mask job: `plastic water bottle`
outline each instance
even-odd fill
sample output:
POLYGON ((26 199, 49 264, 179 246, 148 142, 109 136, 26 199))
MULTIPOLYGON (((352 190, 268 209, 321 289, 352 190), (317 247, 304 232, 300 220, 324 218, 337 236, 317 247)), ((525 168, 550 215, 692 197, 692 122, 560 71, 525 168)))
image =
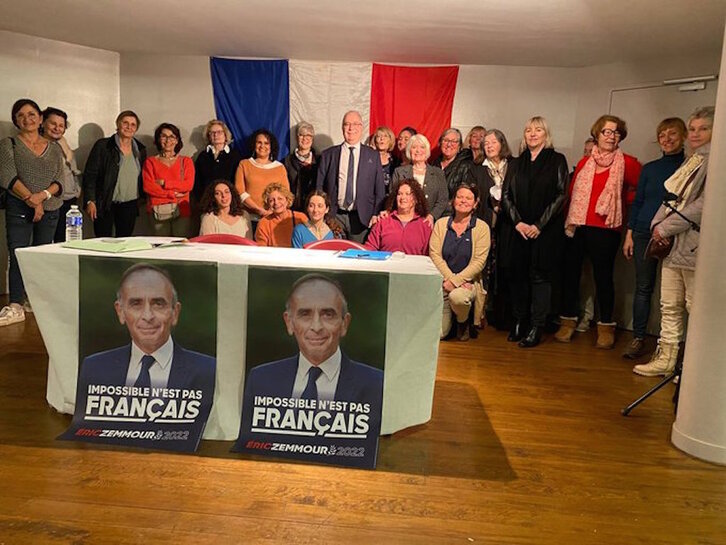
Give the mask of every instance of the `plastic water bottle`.
POLYGON ((82 234, 83 216, 77 205, 71 205, 71 209, 67 212, 65 222, 66 220, 65 241, 67 242, 71 241, 82 240, 82 234))

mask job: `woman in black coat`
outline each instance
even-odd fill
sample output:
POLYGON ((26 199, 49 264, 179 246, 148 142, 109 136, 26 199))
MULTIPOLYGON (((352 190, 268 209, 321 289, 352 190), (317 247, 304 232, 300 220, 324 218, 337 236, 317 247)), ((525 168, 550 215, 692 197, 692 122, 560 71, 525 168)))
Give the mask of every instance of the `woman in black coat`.
POLYGON ((290 190, 294 195, 292 210, 305 212, 306 207, 305 203, 308 196, 315 188, 317 174, 318 158, 313 150, 314 128, 312 124, 302 121, 297 125, 296 130, 297 147, 285 158, 284 163, 290 186, 290 190))
POLYGON ((564 238, 564 213, 569 175, 565 157, 553 149, 551 135, 545 119, 541 117, 532 117, 525 126, 523 145, 520 155, 509 168, 512 173, 505 178, 501 203, 502 211, 502 222, 499 240, 499 261, 502 269, 507 271, 506 277, 510 279, 514 324, 508 338, 510 342, 519 342, 520 348, 536 347, 540 342, 551 300, 552 284, 552 274, 558 262, 564 238))

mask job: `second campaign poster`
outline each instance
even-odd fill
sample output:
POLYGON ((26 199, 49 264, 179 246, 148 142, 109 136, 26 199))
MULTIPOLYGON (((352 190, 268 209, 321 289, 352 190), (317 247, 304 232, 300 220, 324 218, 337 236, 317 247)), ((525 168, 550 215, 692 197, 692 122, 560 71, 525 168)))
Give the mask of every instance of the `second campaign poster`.
POLYGON ((246 375, 239 437, 233 451, 292 458, 330 464, 368 468, 375 468, 382 409, 388 294, 388 275, 384 273, 315 271, 311 270, 250 267, 248 282, 246 375))
POLYGON ((216 374, 217 296, 217 268, 215 263, 127 259, 79 256, 79 367, 75 410, 72 423, 61 439, 190 452, 196 451, 213 404, 216 374))

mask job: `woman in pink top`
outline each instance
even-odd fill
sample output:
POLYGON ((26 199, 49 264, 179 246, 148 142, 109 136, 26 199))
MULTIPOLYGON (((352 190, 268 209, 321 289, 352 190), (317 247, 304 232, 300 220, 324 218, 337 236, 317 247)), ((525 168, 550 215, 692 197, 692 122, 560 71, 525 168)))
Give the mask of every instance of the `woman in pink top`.
POLYGON ((163 123, 155 129, 154 142, 159 152, 158 156, 150 157, 144 162, 142 173, 144 191, 149 198, 147 202, 147 210, 152 217, 154 231, 156 236, 186 237, 191 236, 190 202, 189 196, 194 184, 195 168, 191 158, 179 155, 183 142, 178 127, 169 123, 163 123))
POLYGON ((616 324, 613 320, 615 293, 613 277, 614 263, 620 244, 625 204, 633 201, 625 196, 627 191, 633 196, 642 167, 636 158, 625 154, 619 149, 619 144, 627 137, 627 127, 625 121, 613 115, 603 115, 592 125, 591 134, 596 142, 589 157, 583 157, 577 166, 570 189, 571 200, 565 224, 565 231, 569 239, 565 257, 563 276, 563 293, 561 325, 554 338, 561 342, 569 342, 575 330, 579 312, 578 301, 581 272, 585 255, 591 261, 600 316, 597 328, 597 348, 612 349, 615 341, 614 335, 616 324))
POLYGON ((429 240, 432 232, 431 226, 425 220, 428 214, 427 203, 422 187, 415 179, 402 179, 392 190, 388 198, 387 215, 378 220, 368 236, 365 246, 369 249, 394 252, 399 251, 413 255, 428 255, 429 240))

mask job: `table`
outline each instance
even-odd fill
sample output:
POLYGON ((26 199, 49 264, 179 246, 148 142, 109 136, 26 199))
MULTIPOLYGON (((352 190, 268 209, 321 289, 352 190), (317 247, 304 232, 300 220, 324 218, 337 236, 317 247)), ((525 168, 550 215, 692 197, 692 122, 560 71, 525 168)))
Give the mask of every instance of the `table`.
MULTIPOLYGON (((158 248, 121 254, 113 254, 69 249, 57 244, 19 249, 17 254, 25 284, 49 356, 47 402, 59 412, 72 414, 74 410, 78 364, 79 312, 78 255, 91 255, 122 259, 159 259, 216 262, 218 267, 218 297, 217 370, 214 404, 204 435, 205 439, 236 440, 239 428, 246 350, 245 319, 247 277, 249 266, 287 267, 349 271, 373 271, 389 273, 388 315, 386 337, 384 394, 381 434, 390 434, 405 428, 427 422, 431 417, 437 362, 442 303, 441 275, 427 256, 406 256, 379 262, 338 258, 337 252, 188 243, 184 245, 158 248)), ((144 237, 152 241, 167 240, 144 237)))

